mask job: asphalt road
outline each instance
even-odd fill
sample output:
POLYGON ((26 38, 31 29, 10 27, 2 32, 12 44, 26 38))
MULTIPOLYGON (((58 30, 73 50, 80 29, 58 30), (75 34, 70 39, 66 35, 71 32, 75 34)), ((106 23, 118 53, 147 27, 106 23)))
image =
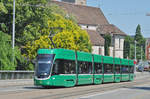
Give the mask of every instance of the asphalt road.
POLYGON ((104 92, 91 95, 84 96, 77 99, 150 99, 150 83, 148 83, 146 84, 140 85, 136 86, 136 85, 132 87, 126 88, 122 88, 110 91, 108 91, 104 92))
POLYGON ((56 88, 52 88, 45 89, 41 87, 39 87, 33 86, 33 80, 27 80, 25 81, 17 80, 17 82, 13 81, 0 81, 0 99, 41 99, 101 99, 99 98, 104 99, 150 99, 149 97, 150 95, 149 93, 150 89, 150 74, 142 74, 140 73, 133 82, 129 82, 113 83, 104 84, 98 85, 94 85, 78 86, 71 88, 60 88, 62 87, 56 88))

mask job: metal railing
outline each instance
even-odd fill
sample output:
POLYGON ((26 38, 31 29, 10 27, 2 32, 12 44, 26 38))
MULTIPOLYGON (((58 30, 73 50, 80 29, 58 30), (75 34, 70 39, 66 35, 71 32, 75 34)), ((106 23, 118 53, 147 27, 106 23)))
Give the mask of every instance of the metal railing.
POLYGON ((34 75, 34 71, 0 71, 0 80, 11 79, 32 79, 34 75))

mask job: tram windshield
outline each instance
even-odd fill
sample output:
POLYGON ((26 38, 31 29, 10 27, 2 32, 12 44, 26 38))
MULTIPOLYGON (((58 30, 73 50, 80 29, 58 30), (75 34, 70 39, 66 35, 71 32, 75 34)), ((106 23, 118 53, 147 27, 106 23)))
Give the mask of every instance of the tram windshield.
POLYGON ((53 63, 54 55, 52 54, 39 54, 37 58, 37 63, 36 72, 36 76, 39 78, 47 78, 50 74, 51 68, 53 63))

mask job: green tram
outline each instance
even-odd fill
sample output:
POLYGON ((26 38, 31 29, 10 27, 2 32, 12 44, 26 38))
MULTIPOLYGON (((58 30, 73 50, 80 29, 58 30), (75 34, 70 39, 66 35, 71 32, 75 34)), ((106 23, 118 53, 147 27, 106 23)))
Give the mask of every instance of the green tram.
POLYGON ((131 81, 134 79, 134 61, 132 60, 123 59, 106 56, 97 55, 84 52, 80 52, 78 51, 76 52, 72 50, 62 49, 39 49, 38 52, 37 60, 36 64, 34 81, 34 85, 46 87, 47 86, 58 86, 71 87, 76 85, 93 84, 98 84, 112 82, 131 81))

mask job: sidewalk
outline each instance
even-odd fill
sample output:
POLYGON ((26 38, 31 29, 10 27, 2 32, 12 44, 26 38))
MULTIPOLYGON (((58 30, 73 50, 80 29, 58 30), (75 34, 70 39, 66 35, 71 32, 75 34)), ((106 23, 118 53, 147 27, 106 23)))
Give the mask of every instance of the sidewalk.
POLYGON ((16 79, 18 80, 14 79, 16 80, 0 80, 0 87, 4 87, 7 86, 5 87, 9 86, 13 86, 26 85, 33 85, 34 84, 33 79, 16 79))
POLYGON ((150 76, 150 72, 135 72, 135 79, 141 79, 139 78, 150 76))

